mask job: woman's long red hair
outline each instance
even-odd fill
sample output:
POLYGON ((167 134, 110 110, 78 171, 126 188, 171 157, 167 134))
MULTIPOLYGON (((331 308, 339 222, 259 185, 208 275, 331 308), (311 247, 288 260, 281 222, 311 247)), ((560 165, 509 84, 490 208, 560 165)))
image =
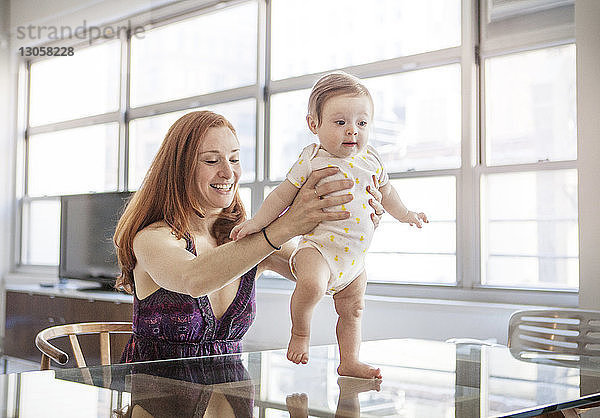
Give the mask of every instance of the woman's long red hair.
MULTIPOLYGON (((190 232, 190 221, 193 216, 204 216, 204 212, 198 200, 199 190, 195 178, 200 146, 208 129, 215 127, 227 127, 237 136, 234 128, 229 121, 222 116, 209 111, 196 111, 184 115, 171 126, 150 167, 139 190, 133 195, 119 221, 113 238, 116 248, 121 273, 117 279, 115 287, 129 293, 133 293, 133 270, 136 264, 136 259, 133 249, 133 240, 138 232, 149 225, 159 221, 164 221, 169 225, 177 239, 181 239, 186 233, 190 232)), ((229 233, 234 226, 245 219, 245 212, 237 189, 232 204, 221 212, 212 229, 212 233, 219 245, 229 241, 229 233)))

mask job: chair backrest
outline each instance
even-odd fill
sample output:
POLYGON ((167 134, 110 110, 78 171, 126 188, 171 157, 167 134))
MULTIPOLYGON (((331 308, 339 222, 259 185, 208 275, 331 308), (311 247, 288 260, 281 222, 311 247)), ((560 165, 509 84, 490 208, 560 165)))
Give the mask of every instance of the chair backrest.
POLYGON ((66 353, 49 343, 49 341, 56 338, 68 336, 71 344, 77 367, 86 367, 86 363, 78 340, 77 335, 90 334, 99 334, 100 342, 100 356, 102 365, 110 365, 110 333, 132 333, 132 322, 91 322, 83 323, 69 324, 51 327, 43 330, 38 333, 35 340, 35 344, 42 354, 41 365, 41 370, 48 370, 50 367, 50 359, 60 364, 67 364, 69 357, 66 353))
POLYGON ((539 354, 558 355, 557 358, 561 356, 600 356, 600 311, 573 309, 555 309, 551 310, 527 310, 514 312, 509 321, 508 346, 514 357, 524 359, 539 354))

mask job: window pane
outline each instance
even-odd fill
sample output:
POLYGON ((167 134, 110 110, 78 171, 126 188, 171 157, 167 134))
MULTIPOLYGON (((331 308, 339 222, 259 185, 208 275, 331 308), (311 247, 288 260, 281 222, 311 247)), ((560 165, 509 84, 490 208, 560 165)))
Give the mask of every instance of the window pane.
POLYGON ((21 260, 22 264, 45 265, 58 265, 59 259, 60 225, 60 200, 42 200, 40 201, 32 201, 23 205, 22 255, 21 260))
POLYGON ((388 171, 392 172, 460 167, 461 115, 461 89, 460 66, 457 64, 363 80, 373 96, 375 107, 374 122, 370 142, 379 152, 388 171))
POLYGON ((251 192, 251 189, 247 187, 240 187, 239 190, 239 194, 243 204, 246 212, 247 218, 251 218, 252 216, 251 192))
POLYGON ((426 213, 430 222, 419 229, 397 221, 388 214, 384 215, 375 235, 366 259, 367 273, 370 280, 378 281, 424 283, 456 283, 456 182, 454 176, 435 177, 400 179, 391 180, 391 184, 395 187, 402 200, 409 209, 426 213))
POLYGON ((74 119, 118 110, 119 102, 120 56, 120 41, 112 41, 96 46, 76 50, 72 57, 57 57, 32 63, 31 68, 30 101, 30 125, 35 126, 55 122, 74 119))
POLYGON ((481 216, 482 236, 482 284, 517 287, 560 288, 578 289, 578 231, 577 198, 577 170, 558 170, 515 173, 494 174, 483 177, 481 184, 482 206, 481 216))
POLYGON ((304 147, 312 142, 318 142, 318 138, 309 131, 306 119, 308 98, 311 90, 301 90, 273 95, 271 99, 269 152, 270 156, 270 179, 282 181, 304 147))
POLYGON ((542 161, 573 160, 577 158, 576 128, 576 114, 575 45, 558 47, 486 59, 485 63, 486 115, 486 160, 488 165, 499 165, 542 161))
POLYGON ((272 78, 279 79, 365 63, 441 49, 460 45, 461 5, 460 0, 379 0, 375 2, 367 2, 360 0, 309 0, 297 1, 273 0, 272 5, 272 78))
POLYGON ((252 182, 255 178, 255 174, 256 102, 254 98, 241 101, 212 105, 207 108, 193 109, 132 120, 130 124, 129 175, 129 189, 134 190, 138 189, 170 126, 183 115, 196 110, 210 110, 225 116, 233 125, 236 130, 241 147, 240 156, 243 172, 241 182, 252 182))
POLYGON ((131 106, 138 106, 255 84, 256 80, 257 54, 257 3, 254 1, 231 7, 148 31, 140 39, 133 37, 131 43, 131 106))
POLYGON ((28 183, 28 195, 35 196, 111 191, 117 189, 118 157, 118 127, 117 123, 111 123, 34 135, 29 138, 28 183))

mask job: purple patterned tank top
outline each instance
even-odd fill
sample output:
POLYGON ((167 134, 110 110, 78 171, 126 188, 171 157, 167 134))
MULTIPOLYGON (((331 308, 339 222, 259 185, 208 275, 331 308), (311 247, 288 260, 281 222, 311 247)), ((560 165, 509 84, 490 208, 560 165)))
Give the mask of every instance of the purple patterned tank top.
MULTIPOLYGON (((241 277, 238 291, 233 301, 220 319, 216 319, 207 296, 195 298, 185 294, 174 292, 161 288, 140 301, 134 291, 133 316, 133 333, 122 354, 121 362, 134 362, 235 353, 241 352, 241 340, 253 322, 256 313, 255 298, 255 278, 257 267, 255 266, 241 277)), ((187 234, 183 236, 187 243, 186 250, 196 255, 195 245, 191 236, 187 234)))

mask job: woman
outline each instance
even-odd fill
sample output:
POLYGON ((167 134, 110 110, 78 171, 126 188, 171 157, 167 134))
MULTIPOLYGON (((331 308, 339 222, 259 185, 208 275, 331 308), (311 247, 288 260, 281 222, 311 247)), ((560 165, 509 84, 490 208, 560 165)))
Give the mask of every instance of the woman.
MULTIPOLYGON (((319 181, 336 173, 338 168, 327 168, 312 174, 286 213, 261 231, 232 243, 228 237, 232 228, 246 218, 238 192, 238 184, 241 174, 239 159, 239 143, 233 126, 222 116, 208 111, 199 111, 184 115, 170 128, 141 186, 129 203, 117 226, 114 239, 122 272, 116 286, 134 294, 133 321, 133 334, 122 355, 122 362, 129 362, 241 352, 241 339, 253 321, 255 314, 254 280, 265 270, 271 270, 293 280, 288 261, 294 246, 285 243, 294 237, 309 232, 321 221, 346 219, 350 213, 343 211, 325 211, 321 209, 344 204, 352 200, 352 195, 326 196, 330 193, 352 187, 351 180, 332 181, 316 186, 319 181)), ((373 190, 373 207, 377 213, 383 213, 378 192, 373 190)), ((379 221, 379 216, 371 216, 376 225, 379 221)))

